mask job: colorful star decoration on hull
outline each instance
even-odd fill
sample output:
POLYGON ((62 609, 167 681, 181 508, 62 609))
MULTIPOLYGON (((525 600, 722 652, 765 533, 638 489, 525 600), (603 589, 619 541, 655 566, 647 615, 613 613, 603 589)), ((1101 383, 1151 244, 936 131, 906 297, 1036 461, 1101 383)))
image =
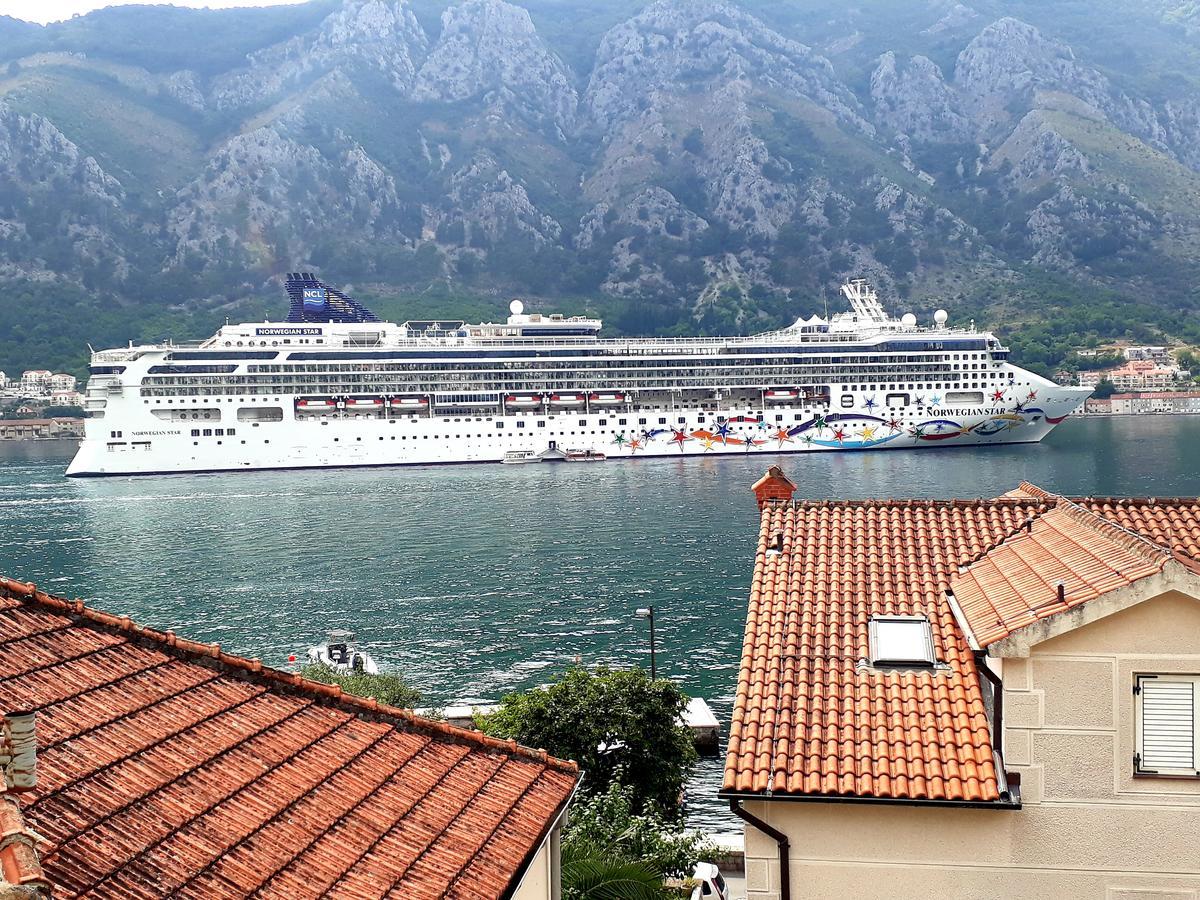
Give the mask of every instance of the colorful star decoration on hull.
POLYGON ((839 428, 833 430, 832 438, 840 444, 843 443, 847 436, 844 429, 839 428))
POLYGON ((1037 390, 1031 390, 1027 395, 1027 401, 1031 401, 1037 398, 1037 390))
POLYGON ((637 450, 642 449, 643 445, 642 441, 637 439, 633 439, 628 442, 628 447, 631 452, 637 450))
POLYGON ((675 430, 671 439, 672 442, 676 443, 682 453, 684 443, 692 438, 682 430, 675 430))
POLYGON ((860 434, 861 438, 865 441, 869 441, 874 439, 875 427, 871 426, 865 426, 861 429, 860 434))
POLYGON ((709 451, 714 449, 715 441, 711 438, 703 438, 702 441, 705 451, 709 451))
POLYGON ((893 433, 901 430, 902 424, 899 419, 894 417, 884 422, 893 433))
POLYGON ((992 392, 992 400, 998 402, 1004 400, 1005 393, 1003 389, 998 389, 992 392))
POLYGON ((722 422, 717 426, 715 434, 723 440, 728 440, 730 436, 730 428, 728 422, 722 422))
POLYGON ((936 406, 940 405, 942 399, 940 395, 933 395, 929 398, 929 402, 931 406, 936 406))
POLYGON ((870 396, 864 401, 865 405, 868 410, 873 410, 877 406, 877 402, 873 396, 870 396))
POLYGON ((619 447, 624 445, 627 439, 623 433, 619 433, 614 437, 612 442, 618 445, 619 447))
POLYGON ((774 439, 777 440, 780 447, 787 442, 791 442, 791 435, 786 429, 780 428, 775 432, 774 439))

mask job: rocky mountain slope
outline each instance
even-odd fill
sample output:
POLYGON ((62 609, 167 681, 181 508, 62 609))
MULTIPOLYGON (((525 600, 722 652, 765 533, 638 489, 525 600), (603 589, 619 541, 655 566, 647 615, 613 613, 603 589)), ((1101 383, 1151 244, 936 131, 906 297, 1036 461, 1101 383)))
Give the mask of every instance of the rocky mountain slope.
POLYGON ((1021 0, 964 4, 938 0, 864 3, 677 0, 607 5, 531 0, 526 8, 499 0, 321 0, 295 8, 222 11, 111 9, 45 28, 0 20, 0 278, 13 296, 75 298, 43 305, 73 309, 48 338, 30 332, 14 305, 0 315, 0 336, 23 334, 23 352, 79 338, 92 311, 92 340, 172 326, 202 330, 238 304, 278 310, 276 276, 291 269, 314 269, 376 297, 387 313, 467 313, 520 293, 539 305, 595 309, 623 331, 749 329, 770 326, 817 307, 847 275, 868 275, 907 309, 957 303, 963 313, 1026 329, 1033 362, 1053 363, 1057 343, 1131 329, 1190 335, 1200 242, 1200 63, 1194 4, 1120 0, 1086 16, 1021 0))

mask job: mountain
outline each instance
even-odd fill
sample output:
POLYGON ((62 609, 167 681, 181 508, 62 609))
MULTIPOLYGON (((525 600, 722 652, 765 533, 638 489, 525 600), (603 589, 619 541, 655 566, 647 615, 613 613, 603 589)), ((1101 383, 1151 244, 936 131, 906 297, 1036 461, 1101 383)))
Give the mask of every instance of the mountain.
POLYGON ((385 315, 496 316, 514 293, 538 308, 596 312, 617 331, 679 333, 767 328, 820 307, 846 276, 870 276, 897 305, 926 316, 936 305, 1008 331, 1024 363, 1057 366, 1070 345, 1116 336, 1200 340, 1194 313, 1200 302, 1200 16, 1193 2, 1123 0, 1096 6, 1018 1, 867 0, 851 7, 828 0, 664 0, 590 5, 578 0, 458 0, 319 0, 299 6, 221 11, 118 6, 44 28, 0 17, 0 279, 9 301, 0 308, 1 366, 79 365, 83 343, 206 334, 226 315, 278 315, 280 273, 306 268, 359 292, 385 315))

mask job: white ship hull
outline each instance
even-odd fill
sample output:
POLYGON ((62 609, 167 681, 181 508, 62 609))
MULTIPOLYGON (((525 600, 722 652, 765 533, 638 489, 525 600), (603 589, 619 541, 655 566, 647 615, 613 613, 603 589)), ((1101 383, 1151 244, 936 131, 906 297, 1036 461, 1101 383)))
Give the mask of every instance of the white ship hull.
MULTIPOLYGON (((1038 442, 1082 402, 1087 393, 1041 381, 1040 396, 1019 412, 1003 404, 959 410, 938 407, 882 417, 869 410, 823 413, 817 409, 773 404, 767 410, 675 411, 667 409, 569 411, 444 417, 433 416, 345 417, 253 423, 230 421, 230 416, 204 421, 201 436, 192 436, 190 427, 172 427, 151 417, 121 416, 121 440, 111 439, 116 412, 111 403, 105 419, 88 421, 86 437, 67 471, 69 477, 211 472, 243 470, 502 462, 506 452, 517 450, 543 451, 551 447, 597 451, 611 460, 646 457, 711 456, 889 449, 921 449, 1038 442)), ((1039 389, 1022 384, 1023 396, 1039 389)))
POLYGON ((918 327, 914 316, 890 318, 864 281, 851 282, 842 289, 854 312, 803 320, 776 332, 738 337, 602 339, 599 319, 525 314, 516 300, 506 323, 381 322, 369 310, 305 272, 288 278, 291 306, 287 322, 228 324, 198 346, 146 345, 94 352, 85 401, 89 412, 84 441, 66 473, 72 477, 331 467, 503 462, 528 454, 545 460, 566 459, 570 450, 611 459, 971 446, 1039 441, 1088 396, 1089 390, 1063 387, 1008 363, 1008 352, 992 334, 946 327, 946 312, 937 311, 932 328, 918 327))

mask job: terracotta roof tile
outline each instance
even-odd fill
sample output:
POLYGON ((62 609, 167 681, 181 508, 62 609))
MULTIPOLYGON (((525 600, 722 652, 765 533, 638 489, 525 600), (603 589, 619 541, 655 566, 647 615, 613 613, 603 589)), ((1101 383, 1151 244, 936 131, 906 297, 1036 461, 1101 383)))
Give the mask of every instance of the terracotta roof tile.
MULTIPOLYGON (((983 690, 973 654, 946 594, 952 585, 970 586, 988 599, 971 612, 987 635, 986 622, 1032 621, 1053 609, 1031 611, 1026 598, 1041 595, 1061 577, 1068 583, 1068 603, 1082 601, 1160 566, 1164 553, 1121 529, 1161 542, 1170 536, 1176 557, 1193 564, 1200 555, 1200 500, 1080 500, 1070 503, 1025 482, 1016 491, 995 500, 935 501, 766 502, 763 508, 723 784, 723 792, 991 802, 1001 799, 983 690), (890 614, 928 616, 939 665, 933 669, 879 670, 868 665, 870 618, 890 614)), ((1057 605, 1056 591, 1046 600, 1057 605)))
POLYGON ((992 550, 951 580, 951 591, 979 646, 989 645, 1040 619, 1048 618, 1162 570, 1172 554, 1141 536, 1128 532, 1071 501, 1062 501, 1032 522, 1028 531, 1017 535, 992 550))
POLYGON ((123 898, 249 896, 304 898, 330 891, 340 896, 499 897, 507 891, 567 801, 579 777, 577 767, 534 751, 377 704, 199 644, 0 579, 0 707, 38 710, 39 781, 24 799, 24 816, 46 840, 40 862, 56 892, 123 898))

